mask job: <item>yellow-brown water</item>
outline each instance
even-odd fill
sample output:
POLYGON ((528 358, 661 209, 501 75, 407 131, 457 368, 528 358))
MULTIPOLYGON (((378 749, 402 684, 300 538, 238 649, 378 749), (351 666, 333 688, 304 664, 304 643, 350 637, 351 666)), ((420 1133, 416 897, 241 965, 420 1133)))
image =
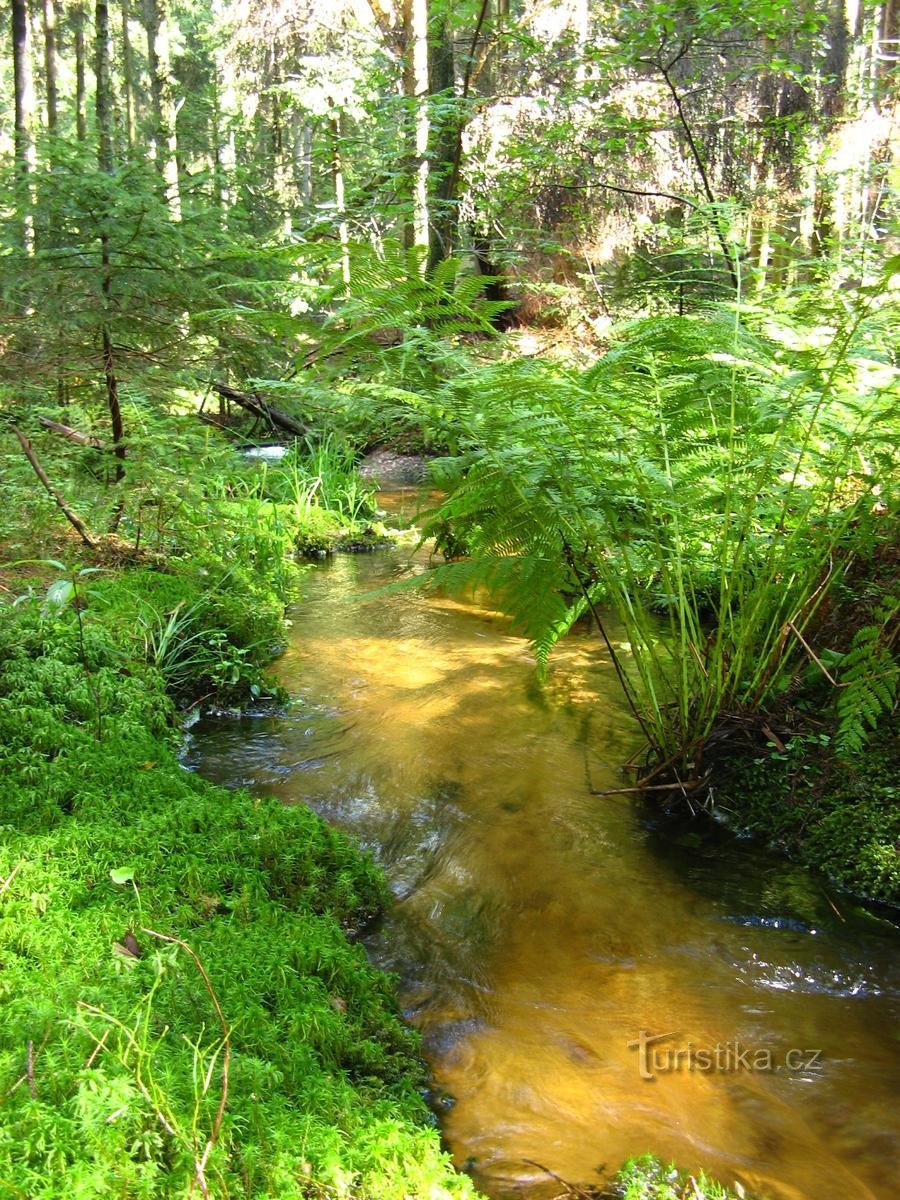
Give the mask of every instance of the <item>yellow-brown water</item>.
POLYGON ((542 1168, 577 1183, 598 1183, 627 1157, 648 1150, 785 1200, 893 1200, 900 1190, 895 1172, 898 984, 894 941, 875 923, 841 910, 840 920, 818 884, 801 871, 704 823, 677 826, 655 821, 628 796, 599 798, 590 791, 620 784, 617 767, 638 744, 609 663, 594 635, 575 634, 560 648, 547 685, 537 687, 528 648, 489 610, 405 591, 362 600, 362 593, 424 567, 397 551, 337 559, 310 572, 278 675, 297 700, 286 714, 202 722, 193 732, 187 759, 209 777, 308 804, 374 850, 397 897, 396 909, 369 943, 375 960, 400 973, 404 1008, 425 1039, 446 1143, 490 1195, 561 1190, 542 1168), (718 1050, 722 1070, 674 1069, 643 1081, 634 1042, 641 1032, 677 1035, 657 1046, 718 1050), (738 1048, 771 1053, 773 1069, 751 1071, 733 1061, 738 1048), (820 1053, 817 1065, 806 1068, 806 1054, 783 1064, 789 1050, 820 1053))

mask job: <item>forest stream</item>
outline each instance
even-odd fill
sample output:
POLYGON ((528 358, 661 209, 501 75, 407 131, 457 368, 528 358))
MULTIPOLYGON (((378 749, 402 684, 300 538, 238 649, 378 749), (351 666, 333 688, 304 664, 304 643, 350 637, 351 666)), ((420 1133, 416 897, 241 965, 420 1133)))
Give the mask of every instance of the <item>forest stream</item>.
POLYGON ((628 1156, 650 1151, 779 1200, 895 1200, 900 1182, 892 1173, 897 1119, 891 1092, 899 1064, 900 979, 894 935, 802 870, 705 820, 672 824, 629 795, 597 796, 592 791, 623 786, 619 768, 639 744, 607 656, 591 631, 572 633, 558 649, 546 684, 538 686, 528 645, 492 610, 400 588, 372 598, 373 590, 425 568, 426 558, 406 548, 330 559, 307 573, 278 677, 295 699, 286 712, 201 720, 190 732, 185 762, 217 782, 307 804, 371 849, 386 873, 398 903, 366 941, 373 960, 400 975, 403 1010, 423 1035, 444 1136, 455 1159, 491 1197, 558 1194, 562 1187, 544 1168, 578 1185, 600 1184, 628 1156), (666 1036, 643 1054, 634 1046, 642 1032, 666 1036))

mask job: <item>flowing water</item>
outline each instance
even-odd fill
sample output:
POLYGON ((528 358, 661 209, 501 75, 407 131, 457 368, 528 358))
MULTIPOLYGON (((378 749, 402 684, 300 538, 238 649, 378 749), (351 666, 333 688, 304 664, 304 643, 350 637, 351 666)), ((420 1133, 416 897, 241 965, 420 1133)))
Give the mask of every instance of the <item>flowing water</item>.
POLYGON ((388 874, 398 904, 368 944, 375 961, 399 973, 404 1010, 424 1036, 447 1145, 489 1196, 558 1194, 560 1187, 543 1168, 580 1184, 599 1184, 627 1157, 648 1150, 782 1200, 894 1200, 900 1190, 896 1169, 897 1020, 900 1002, 895 940, 881 924, 849 909, 803 872, 704 821, 679 825, 656 819, 629 796, 598 797, 591 792, 622 784, 617 768, 639 743, 597 636, 576 632, 560 647, 547 684, 538 687, 527 646, 489 609, 398 589, 372 598, 372 590, 426 568, 403 550, 334 559, 309 571, 278 676, 296 699, 286 713, 202 721, 191 733, 186 761, 214 780, 305 803, 370 847, 388 874), (669 1036, 643 1051, 633 1045, 643 1032, 669 1036))

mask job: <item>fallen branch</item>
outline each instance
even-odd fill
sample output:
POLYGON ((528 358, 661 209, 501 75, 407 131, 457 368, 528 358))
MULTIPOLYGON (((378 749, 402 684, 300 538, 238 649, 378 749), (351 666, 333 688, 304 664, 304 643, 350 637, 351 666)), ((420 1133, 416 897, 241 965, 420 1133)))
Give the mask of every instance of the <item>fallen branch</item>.
POLYGON ((310 429, 304 424, 262 398, 258 393, 249 393, 241 391, 222 382, 212 384, 214 392, 226 399, 232 401, 259 418, 266 420, 271 425, 282 429, 296 437, 305 437, 310 429))
POLYGON ((705 781, 705 777, 695 782, 688 781, 644 786, 637 786, 599 790, 592 789, 592 794, 601 797, 606 797, 615 795, 656 791, 678 790, 684 793, 697 791, 705 781))
POLYGON ((38 459, 28 439, 17 426, 13 425, 11 427, 36 475, 68 521, 78 533, 87 546, 92 549, 96 548, 96 540, 78 516, 69 506, 61 494, 50 481, 38 459))
POLYGON ((106 450, 106 444, 103 439, 90 435, 85 434, 71 427, 44 417, 40 417, 39 422, 45 428, 60 435, 77 444, 90 447, 99 450, 106 450))
POLYGON ((0 883, 0 897, 4 894, 9 887, 24 864, 24 860, 18 863, 7 878, 0 883))
POLYGON ((813 650, 800 631, 792 621, 788 621, 787 626, 796 636, 812 661, 818 666, 831 684, 835 687, 840 686, 813 650))
POLYGON ((569 1182, 552 1170, 534 1160, 528 1159, 521 1160, 527 1165, 536 1167, 541 1171, 560 1183, 566 1190, 566 1194, 579 1197, 583 1200, 593 1200, 596 1193, 592 1190, 587 1190, 569 1182))

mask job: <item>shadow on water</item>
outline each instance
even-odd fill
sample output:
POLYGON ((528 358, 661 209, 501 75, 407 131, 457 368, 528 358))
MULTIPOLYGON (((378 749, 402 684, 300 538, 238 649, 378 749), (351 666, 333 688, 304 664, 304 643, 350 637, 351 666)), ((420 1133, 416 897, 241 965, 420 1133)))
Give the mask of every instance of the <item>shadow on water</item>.
POLYGON ((895 1033, 900 997, 894 939, 875 922, 835 915, 816 880, 783 860, 709 825, 663 822, 627 797, 592 797, 589 786, 612 787, 637 738, 604 653, 587 631, 566 639, 544 688, 537 689, 528 649, 491 610, 410 591, 371 596, 372 589, 425 568, 395 551, 328 562, 310 573, 278 676, 296 700, 285 713, 198 722, 190 734, 185 761, 213 780, 308 804, 370 848, 384 868, 398 902, 367 943, 374 960, 399 974, 404 1010, 424 1035, 448 1146, 491 1196, 559 1191, 532 1161, 570 1180, 596 1184, 626 1157, 650 1150, 783 1200, 893 1199, 894 1082, 900 1059, 895 1033), (653 1079, 641 1079, 640 1033, 667 1036, 643 1055, 653 1079), (696 1053, 718 1048, 715 1069, 701 1069, 696 1053), (768 1067, 736 1057, 748 1051, 769 1053, 768 1067))

